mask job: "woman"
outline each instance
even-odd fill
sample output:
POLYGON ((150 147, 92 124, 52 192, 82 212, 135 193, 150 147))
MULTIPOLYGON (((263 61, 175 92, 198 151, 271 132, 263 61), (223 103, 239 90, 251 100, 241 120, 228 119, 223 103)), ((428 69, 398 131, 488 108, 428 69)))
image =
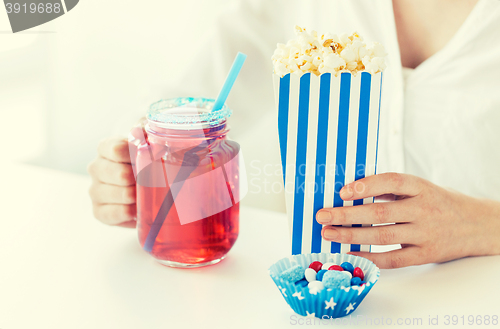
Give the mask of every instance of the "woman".
MULTIPOLYGON (((338 33, 356 30, 367 40, 378 41, 385 45, 388 55, 388 69, 384 72, 379 145, 379 174, 345 186, 340 193, 345 201, 373 196, 393 202, 320 210, 316 220, 324 226, 322 234, 325 239, 343 243, 370 244, 401 244, 401 249, 383 253, 353 253, 370 259, 382 268, 394 268, 434 262, 442 262, 469 256, 500 254, 500 175, 496 174, 500 153, 496 144, 500 136, 497 128, 500 124, 500 67, 496 62, 500 55, 500 3, 496 0, 466 0, 300 1, 255 1, 238 2, 227 14, 221 17, 218 29, 193 67, 195 80, 176 84, 189 86, 189 95, 201 93, 215 95, 218 90, 209 89, 224 78, 231 59, 238 50, 249 54, 247 66, 240 79, 240 88, 231 94, 230 105, 239 111, 237 120, 232 120, 232 127, 253 170, 261 169, 261 160, 271 158, 271 163, 278 163, 277 142, 270 148, 257 147, 261 140, 276 140, 271 80, 271 56, 276 43, 290 39, 293 25, 300 25, 320 31, 338 33), (396 222, 396 225, 368 227, 340 227, 331 225, 348 224, 379 224, 396 222)), ((134 181, 125 140, 110 139, 102 142, 98 147, 99 157, 88 167, 94 182, 90 192, 96 217, 107 224, 134 227, 135 207, 134 181)), ((276 200, 283 197, 263 190, 264 178, 279 182, 280 176, 263 177, 263 169, 254 186, 262 188, 252 194, 252 175, 250 171, 250 195, 256 200, 276 200)), ((181 95, 180 89, 170 89, 172 96, 181 95)))

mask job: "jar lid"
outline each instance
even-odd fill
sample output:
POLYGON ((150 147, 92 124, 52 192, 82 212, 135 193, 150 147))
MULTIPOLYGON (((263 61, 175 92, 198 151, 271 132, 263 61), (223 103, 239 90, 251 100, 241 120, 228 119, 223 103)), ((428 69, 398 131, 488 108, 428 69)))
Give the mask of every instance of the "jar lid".
POLYGON ((151 104, 147 112, 147 119, 162 127, 172 129, 179 129, 206 128, 215 126, 225 122, 232 112, 225 104, 221 109, 211 112, 215 101, 214 99, 184 97, 182 98, 163 99, 151 104))

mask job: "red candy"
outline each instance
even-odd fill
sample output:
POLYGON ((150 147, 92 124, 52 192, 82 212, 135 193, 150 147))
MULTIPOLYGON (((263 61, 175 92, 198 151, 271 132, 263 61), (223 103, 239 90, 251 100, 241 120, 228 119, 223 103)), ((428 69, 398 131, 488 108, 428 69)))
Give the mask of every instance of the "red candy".
POLYGON ((364 280, 364 274, 361 268, 357 267, 356 267, 353 272, 353 277, 358 277, 362 280, 364 280))
POLYGON ((322 263, 318 261, 316 261, 312 262, 309 266, 309 268, 310 268, 316 271, 317 272, 319 272, 321 269, 323 265, 322 263))
POLYGON ((329 267, 328 270, 344 271, 344 270, 341 266, 337 265, 333 265, 329 267))

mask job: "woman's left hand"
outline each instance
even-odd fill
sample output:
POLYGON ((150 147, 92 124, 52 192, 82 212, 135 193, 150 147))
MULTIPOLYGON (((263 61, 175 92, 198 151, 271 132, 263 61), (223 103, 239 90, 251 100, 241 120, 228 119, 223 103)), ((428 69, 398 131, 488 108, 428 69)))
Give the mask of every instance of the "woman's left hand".
POLYGON ((408 174, 387 173, 364 178, 343 187, 339 193, 344 201, 375 197, 393 201, 347 207, 321 209, 316 215, 317 221, 325 226, 322 231, 322 236, 327 240, 349 244, 363 244, 382 245, 401 244, 401 249, 383 253, 355 252, 349 253, 369 259, 382 268, 396 268, 429 263, 443 262, 468 256, 492 255, 500 254, 500 204, 494 201, 473 198, 460 193, 442 188, 423 179, 408 174), (343 227, 330 225, 373 224, 390 224, 396 224, 370 227, 343 227))

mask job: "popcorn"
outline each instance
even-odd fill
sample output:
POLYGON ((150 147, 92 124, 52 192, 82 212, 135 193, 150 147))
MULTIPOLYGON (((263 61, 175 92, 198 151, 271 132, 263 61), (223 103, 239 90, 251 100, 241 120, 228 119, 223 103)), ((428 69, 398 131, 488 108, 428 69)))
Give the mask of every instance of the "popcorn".
POLYGON ((319 65, 318 70, 321 74, 326 73, 331 73, 336 75, 337 72, 345 68, 346 64, 346 61, 338 55, 334 53, 325 56, 323 61, 324 62, 319 65))
POLYGON ((319 34, 315 31, 308 32, 305 28, 295 26, 296 39, 289 40, 286 44, 279 43, 272 57, 274 68, 274 73, 282 77, 290 72, 300 76, 306 73, 312 73, 318 75, 325 73, 330 73, 336 76, 340 73, 346 72, 354 74, 363 71, 373 74, 383 71, 386 67, 385 61, 386 53, 382 44, 374 42, 367 45, 359 34, 355 32, 350 35, 347 34, 337 35, 329 33, 325 34, 319 34))
POLYGON ((356 67, 357 65, 356 59, 356 55, 355 53, 351 47, 346 47, 340 54, 340 56, 344 59, 346 63, 351 64, 353 63, 351 62, 356 62, 356 67))

